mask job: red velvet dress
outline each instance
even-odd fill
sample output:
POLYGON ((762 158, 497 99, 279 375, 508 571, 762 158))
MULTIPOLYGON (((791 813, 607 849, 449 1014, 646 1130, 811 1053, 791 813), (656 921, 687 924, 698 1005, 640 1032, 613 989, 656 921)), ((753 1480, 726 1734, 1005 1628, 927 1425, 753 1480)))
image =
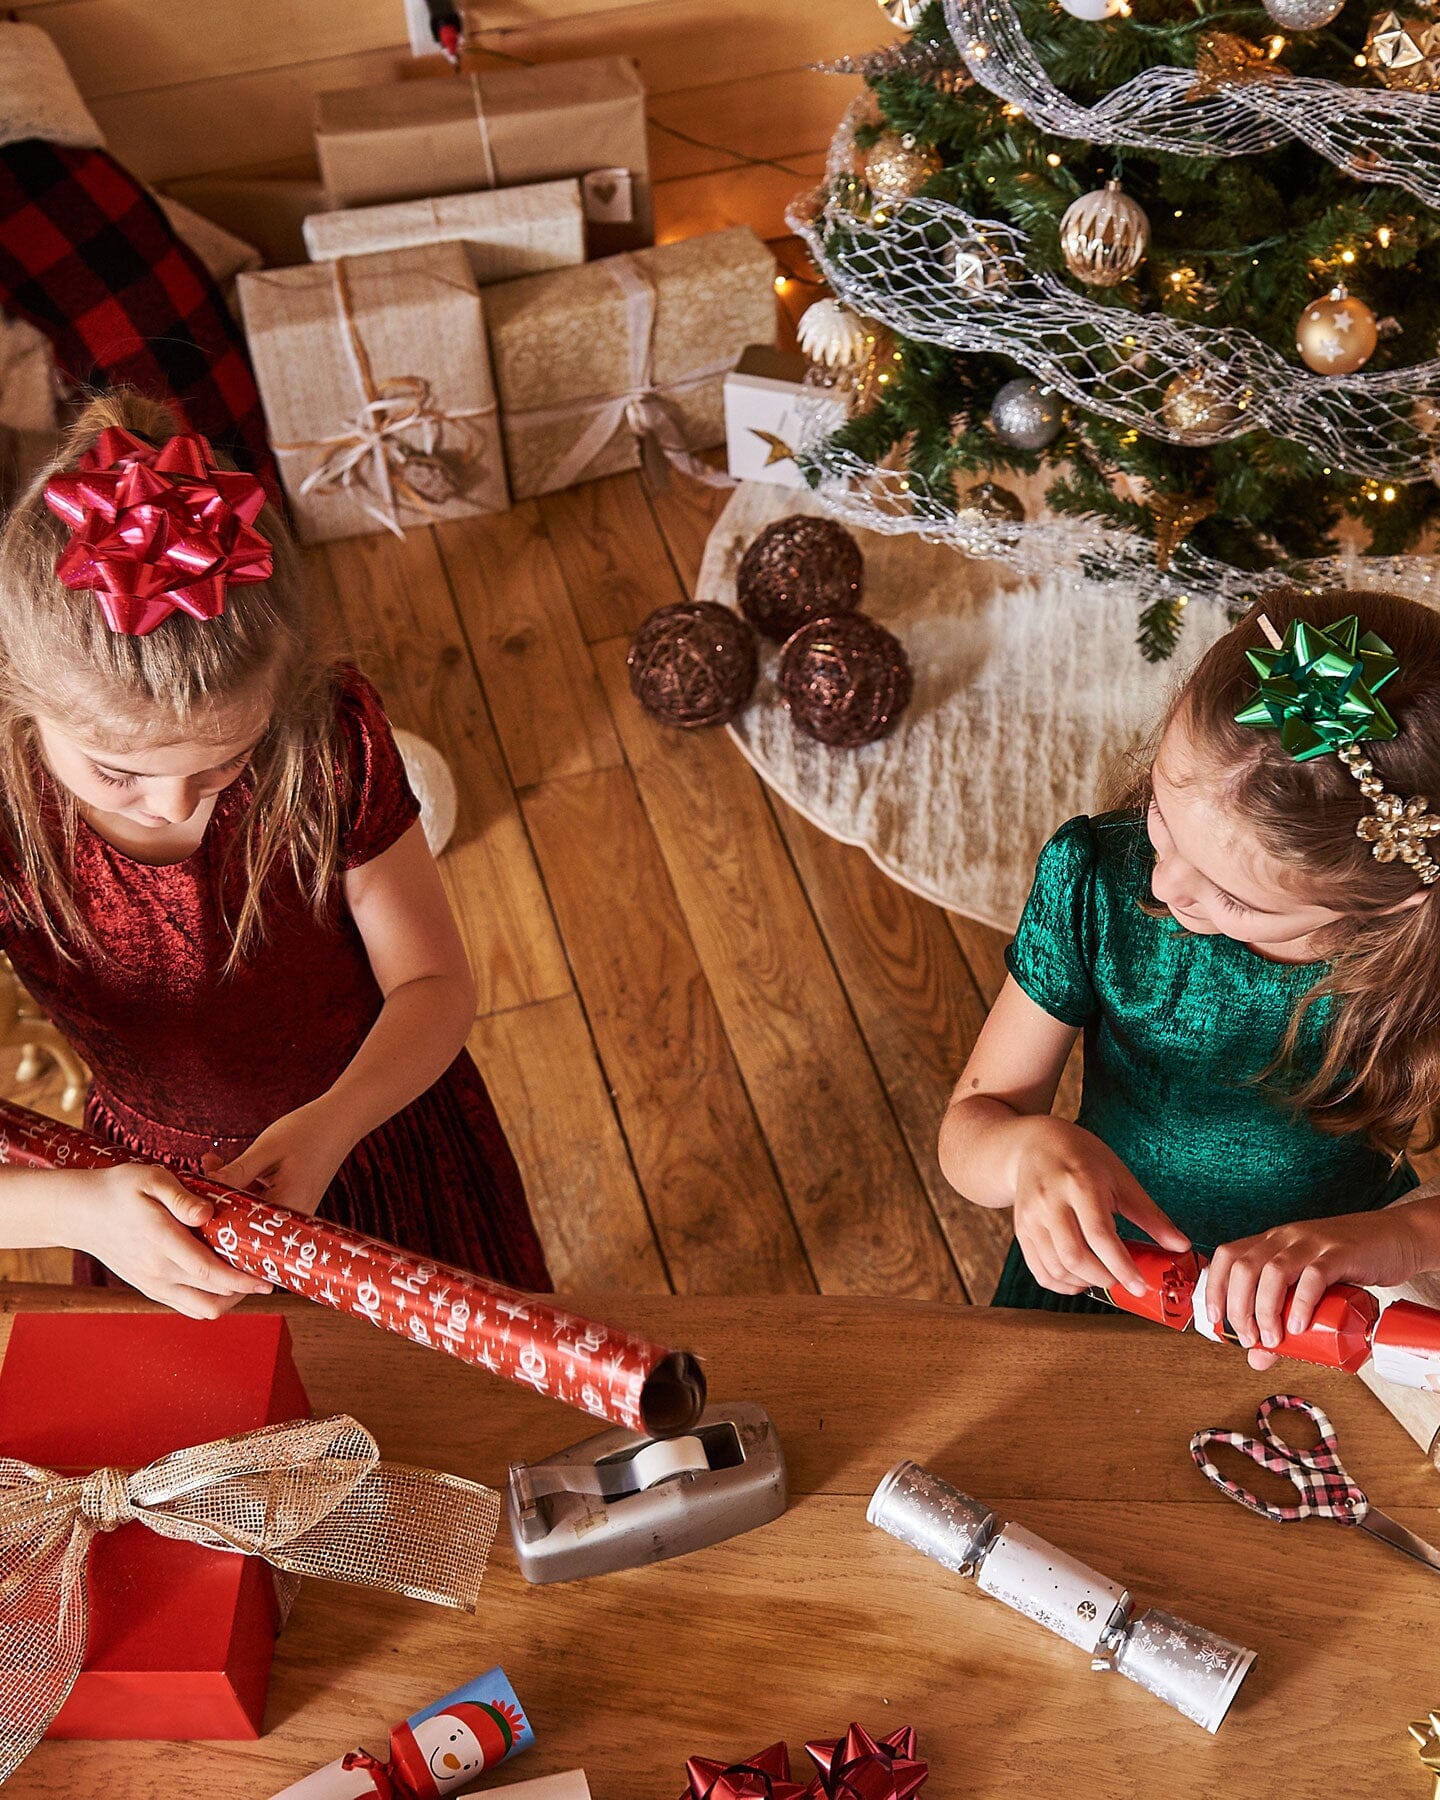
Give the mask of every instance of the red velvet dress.
MULTIPOLYGON (((94 1071, 85 1122, 98 1136, 182 1173, 196 1173, 207 1151, 229 1160, 277 1118, 322 1094, 348 1064, 380 1012, 382 1000, 357 929, 338 897, 331 921, 318 921, 285 862, 271 878, 265 910, 266 936, 234 974, 223 973, 229 940, 224 918, 237 916, 244 877, 226 857, 251 799, 248 775, 221 792, 201 846, 181 862, 157 867, 137 862, 79 822, 73 884, 100 951, 76 966, 58 956, 41 929, 0 918, 0 938, 27 987, 94 1071)), ((326 1193, 320 1213, 421 1253, 533 1291, 552 1287, 514 1159, 476 1066, 464 1050, 433 1086, 356 1146, 326 1193)), ((379 697, 362 676, 346 672, 337 699, 352 786, 340 851, 345 870, 365 864, 393 845, 420 816, 379 697)))

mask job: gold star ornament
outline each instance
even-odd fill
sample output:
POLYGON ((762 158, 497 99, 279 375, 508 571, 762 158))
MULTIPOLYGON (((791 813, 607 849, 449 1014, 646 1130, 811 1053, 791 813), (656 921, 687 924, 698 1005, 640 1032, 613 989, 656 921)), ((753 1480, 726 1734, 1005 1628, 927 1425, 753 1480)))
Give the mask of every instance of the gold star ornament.
POLYGON ((785 461, 793 461, 795 453, 792 447, 776 434, 759 428, 749 427, 750 433, 758 438, 766 445, 768 453, 763 466, 767 467, 785 461))

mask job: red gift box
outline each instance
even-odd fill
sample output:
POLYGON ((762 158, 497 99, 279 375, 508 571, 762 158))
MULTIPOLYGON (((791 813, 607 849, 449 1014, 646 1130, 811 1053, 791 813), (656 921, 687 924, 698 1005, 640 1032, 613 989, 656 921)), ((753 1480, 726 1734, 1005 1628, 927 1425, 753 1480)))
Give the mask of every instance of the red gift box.
MULTIPOLYGON (((15 1316, 0 1372, 0 1453, 70 1475, 106 1465, 130 1469, 182 1448, 311 1414, 308 1400, 293 1362, 288 1325, 280 1316, 264 1313, 199 1322, 170 1314, 21 1314, 15 1316)), ((93 1739, 231 1739, 259 1737, 279 1616, 273 1572, 263 1561, 162 1538, 138 1522, 96 1538, 91 1556, 89 1640, 83 1671, 46 1736, 93 1739)))

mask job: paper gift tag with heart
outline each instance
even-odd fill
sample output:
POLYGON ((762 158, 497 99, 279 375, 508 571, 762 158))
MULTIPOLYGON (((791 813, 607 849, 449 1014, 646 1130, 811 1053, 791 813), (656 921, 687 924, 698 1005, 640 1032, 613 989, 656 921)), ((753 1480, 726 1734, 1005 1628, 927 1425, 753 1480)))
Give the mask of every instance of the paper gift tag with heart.
POLYGON ((608 168, 590 171, 581 178, 584 218, 591 223, 621 224, 631 222, 634 216, 631 172, 625 168, 608 168))

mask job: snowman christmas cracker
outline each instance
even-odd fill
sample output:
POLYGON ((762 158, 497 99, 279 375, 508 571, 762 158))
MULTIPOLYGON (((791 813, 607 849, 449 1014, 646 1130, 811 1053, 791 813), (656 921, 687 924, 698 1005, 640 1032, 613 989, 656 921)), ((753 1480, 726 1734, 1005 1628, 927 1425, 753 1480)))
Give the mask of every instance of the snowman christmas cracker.
POLYGON ((377 1795, 379 1800, 440 1800, 535 1743, 534 1733, 503 1670, 497 1667, 390 1728, 388 1758, 382 1761, 362 1749, 351 1752, 274 1795, 271 1800, 358 1800, 377 1795))

